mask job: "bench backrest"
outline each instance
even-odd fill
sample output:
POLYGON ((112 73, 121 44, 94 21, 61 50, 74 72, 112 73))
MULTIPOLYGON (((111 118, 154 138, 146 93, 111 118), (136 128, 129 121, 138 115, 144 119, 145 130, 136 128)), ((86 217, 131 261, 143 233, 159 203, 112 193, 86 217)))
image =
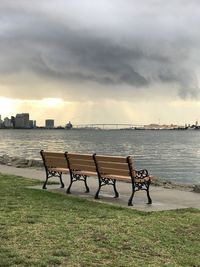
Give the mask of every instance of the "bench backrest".
POLYGON ((49 152, 41 150, 40 153, 42 157, 44 165, 47 168, 68 168, 68 163, 65 156, 65 153, 59 152, 49 152))
POLYGON ((132 162, 131 157, 122 157, 98 155, 94 155, 94 158, 96 163, 97 169, 100 175, 114 175, 130 177, 130 178, 134 176, 134 172, 132 166, 132 162))
POLYGON ((84 171, 87 172, 96 172, 96 166, 93 157, 93 155, 85 154, 67 153, 65 153, 67 160, 68 158, 68 163, 70 170, 84 171))

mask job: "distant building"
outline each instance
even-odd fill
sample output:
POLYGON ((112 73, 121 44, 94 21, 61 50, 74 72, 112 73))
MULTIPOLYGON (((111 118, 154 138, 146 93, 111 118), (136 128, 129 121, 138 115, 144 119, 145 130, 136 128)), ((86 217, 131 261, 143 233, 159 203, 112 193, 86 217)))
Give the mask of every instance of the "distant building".
POLYGON ((22 114, 17 114, 15 118, 15 128, 30 128, 29 125, 29 113, 20 113, 22 114))
POLYGON ((34 120, 29 120, 29 127, 32 128, 36 128, 36 121, 34 120))
POLYGON ((13 127, 14 129, 15 127, 15 117, 13 116, 11 116, 11 120, 13 127))
POLYGON ((54 120, 52 119, 48 119, 46 120, 45 121, 45 127, 48 128, 54 128, 54 120))
POLYGON ((13 125, 12 120, 7 117, 5 118, 4 119, 4 123, 3 123, 5 128, 13 128, 13 125))

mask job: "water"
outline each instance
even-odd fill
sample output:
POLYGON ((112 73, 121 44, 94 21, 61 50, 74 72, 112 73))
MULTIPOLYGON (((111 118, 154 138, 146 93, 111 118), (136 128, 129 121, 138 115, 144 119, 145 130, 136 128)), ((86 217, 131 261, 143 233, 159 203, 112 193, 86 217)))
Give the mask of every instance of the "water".
POLYGON ((20 156, 29 159, 41 159, 39 152, 41 149, 51 151, 56 151, 60 152, 64 151, 84 153, 93 153, 113 155, 133 156, 135 160, 135 165, 137 169, 147 168, 150 174, 160 178, 169 180, 173 182, 185 184, 196 184, 200 183, 200 131, 195 130, 179 131, 170 131, 164 130, 160 131, 152 130, 146 131, 141 130, 137 131, 119 130, 102 130, 100 131, 90 130, 5 130, 0 130, 0 155, 7 154, 10 156, 20 156))

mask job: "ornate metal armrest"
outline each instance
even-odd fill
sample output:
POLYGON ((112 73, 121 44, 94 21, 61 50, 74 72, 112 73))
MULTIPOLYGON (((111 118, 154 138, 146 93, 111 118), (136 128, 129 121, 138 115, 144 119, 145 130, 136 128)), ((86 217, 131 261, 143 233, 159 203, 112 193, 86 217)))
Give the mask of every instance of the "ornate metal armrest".
POLYGON ((149 177, 148 171, 145 169, 141 170, 135 170, 135 178, 138 179, 143 179, 147 177, 149 177))

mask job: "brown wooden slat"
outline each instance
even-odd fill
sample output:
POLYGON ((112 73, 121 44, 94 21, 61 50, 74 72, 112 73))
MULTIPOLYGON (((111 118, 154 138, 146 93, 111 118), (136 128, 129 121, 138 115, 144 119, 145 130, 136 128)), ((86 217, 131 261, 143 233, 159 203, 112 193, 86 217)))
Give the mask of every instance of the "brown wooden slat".
POLYGON ((74 159, 79 159, 88 160, 92 160, 93 158, 93 156, 88 154, 80 154, 68 153, 67 155, 69 159, 69 160, 74 159))
POLYGON ((116 180, 121 181, 131 182, 131 177, 129 176, 115 175, 108 175, 105 177, 116 180))
POLYGON ((91 176, 97 176, 97 173, 96 172, 88 171, 73 171, 74 174, 77 174, 91 176))
POLYGON ((51 167, 66 168, 68 168, 68 165, 63 163, 57 164, 54 163, 50 164, 46 164, 46 165, 48 168, 51 167))
POLYGON ((95 166, 87 165, 74 164, 70 164, 70 168, 73 169, 83 171, 88 171, 95 172, 96 171, 96 167, 95 166))
POLYGON ((45 161, 47 162, 47 161, 51 162, 52 161, 66 161, 67 163, 67 159, 64 157, 45 157, 45 161))
POLYGON ((95 166, 95 163, 93 159, 91 160, 90 158, 90 160, 76 159, 69 159, 70 161, 70 166, 71 164, 75 164, 86 165, 95 166))
POLYGON ((114 169, 127 170, 129 170, 128 164, 126 163, 110 162, 97 162, 97 165, 100 167, 102 167, 114 169))
POLYGON ((60 168, 54 167, 56 168, 50 168, 47 170, 52 171, 56 171, 64 173, 69 173, 69 169, 67 168, 60 168))
POLYGON ((67 162, 66 158, 62 157, 64 158, 55 158, 57 157, 53 158, 52 157, 50 158, 45 158, 45 162, 66 162, 67 164, 67 162))
POLYGON ((46 157, 64 157, 64 153, 58 152, 42 152, 43 156, 46 157))
POLYGON ((127 162, 127 158, 125 157, 120 157, 108 156, 96 155, 95 157, 97 161, 98 163, 98 161, 101 162, 99 161, 106 162, 110 162, 110 163, 112 162, 125 163, 127 162))
POLYGON ((98 168, 98 169, 101 175, 102 174, 117 175, 125 176, 129 176, 129 171, 127 170, 121 170, 109 168, 101 167, 98 168))
POLYGON ((68 168, 68 164, 65 158, 65 161, 63 158, 62 160, 58 159, 48 159, 44 161, 46 162, 44 163, 48 166, 50 166, 63 167, 68 168))

